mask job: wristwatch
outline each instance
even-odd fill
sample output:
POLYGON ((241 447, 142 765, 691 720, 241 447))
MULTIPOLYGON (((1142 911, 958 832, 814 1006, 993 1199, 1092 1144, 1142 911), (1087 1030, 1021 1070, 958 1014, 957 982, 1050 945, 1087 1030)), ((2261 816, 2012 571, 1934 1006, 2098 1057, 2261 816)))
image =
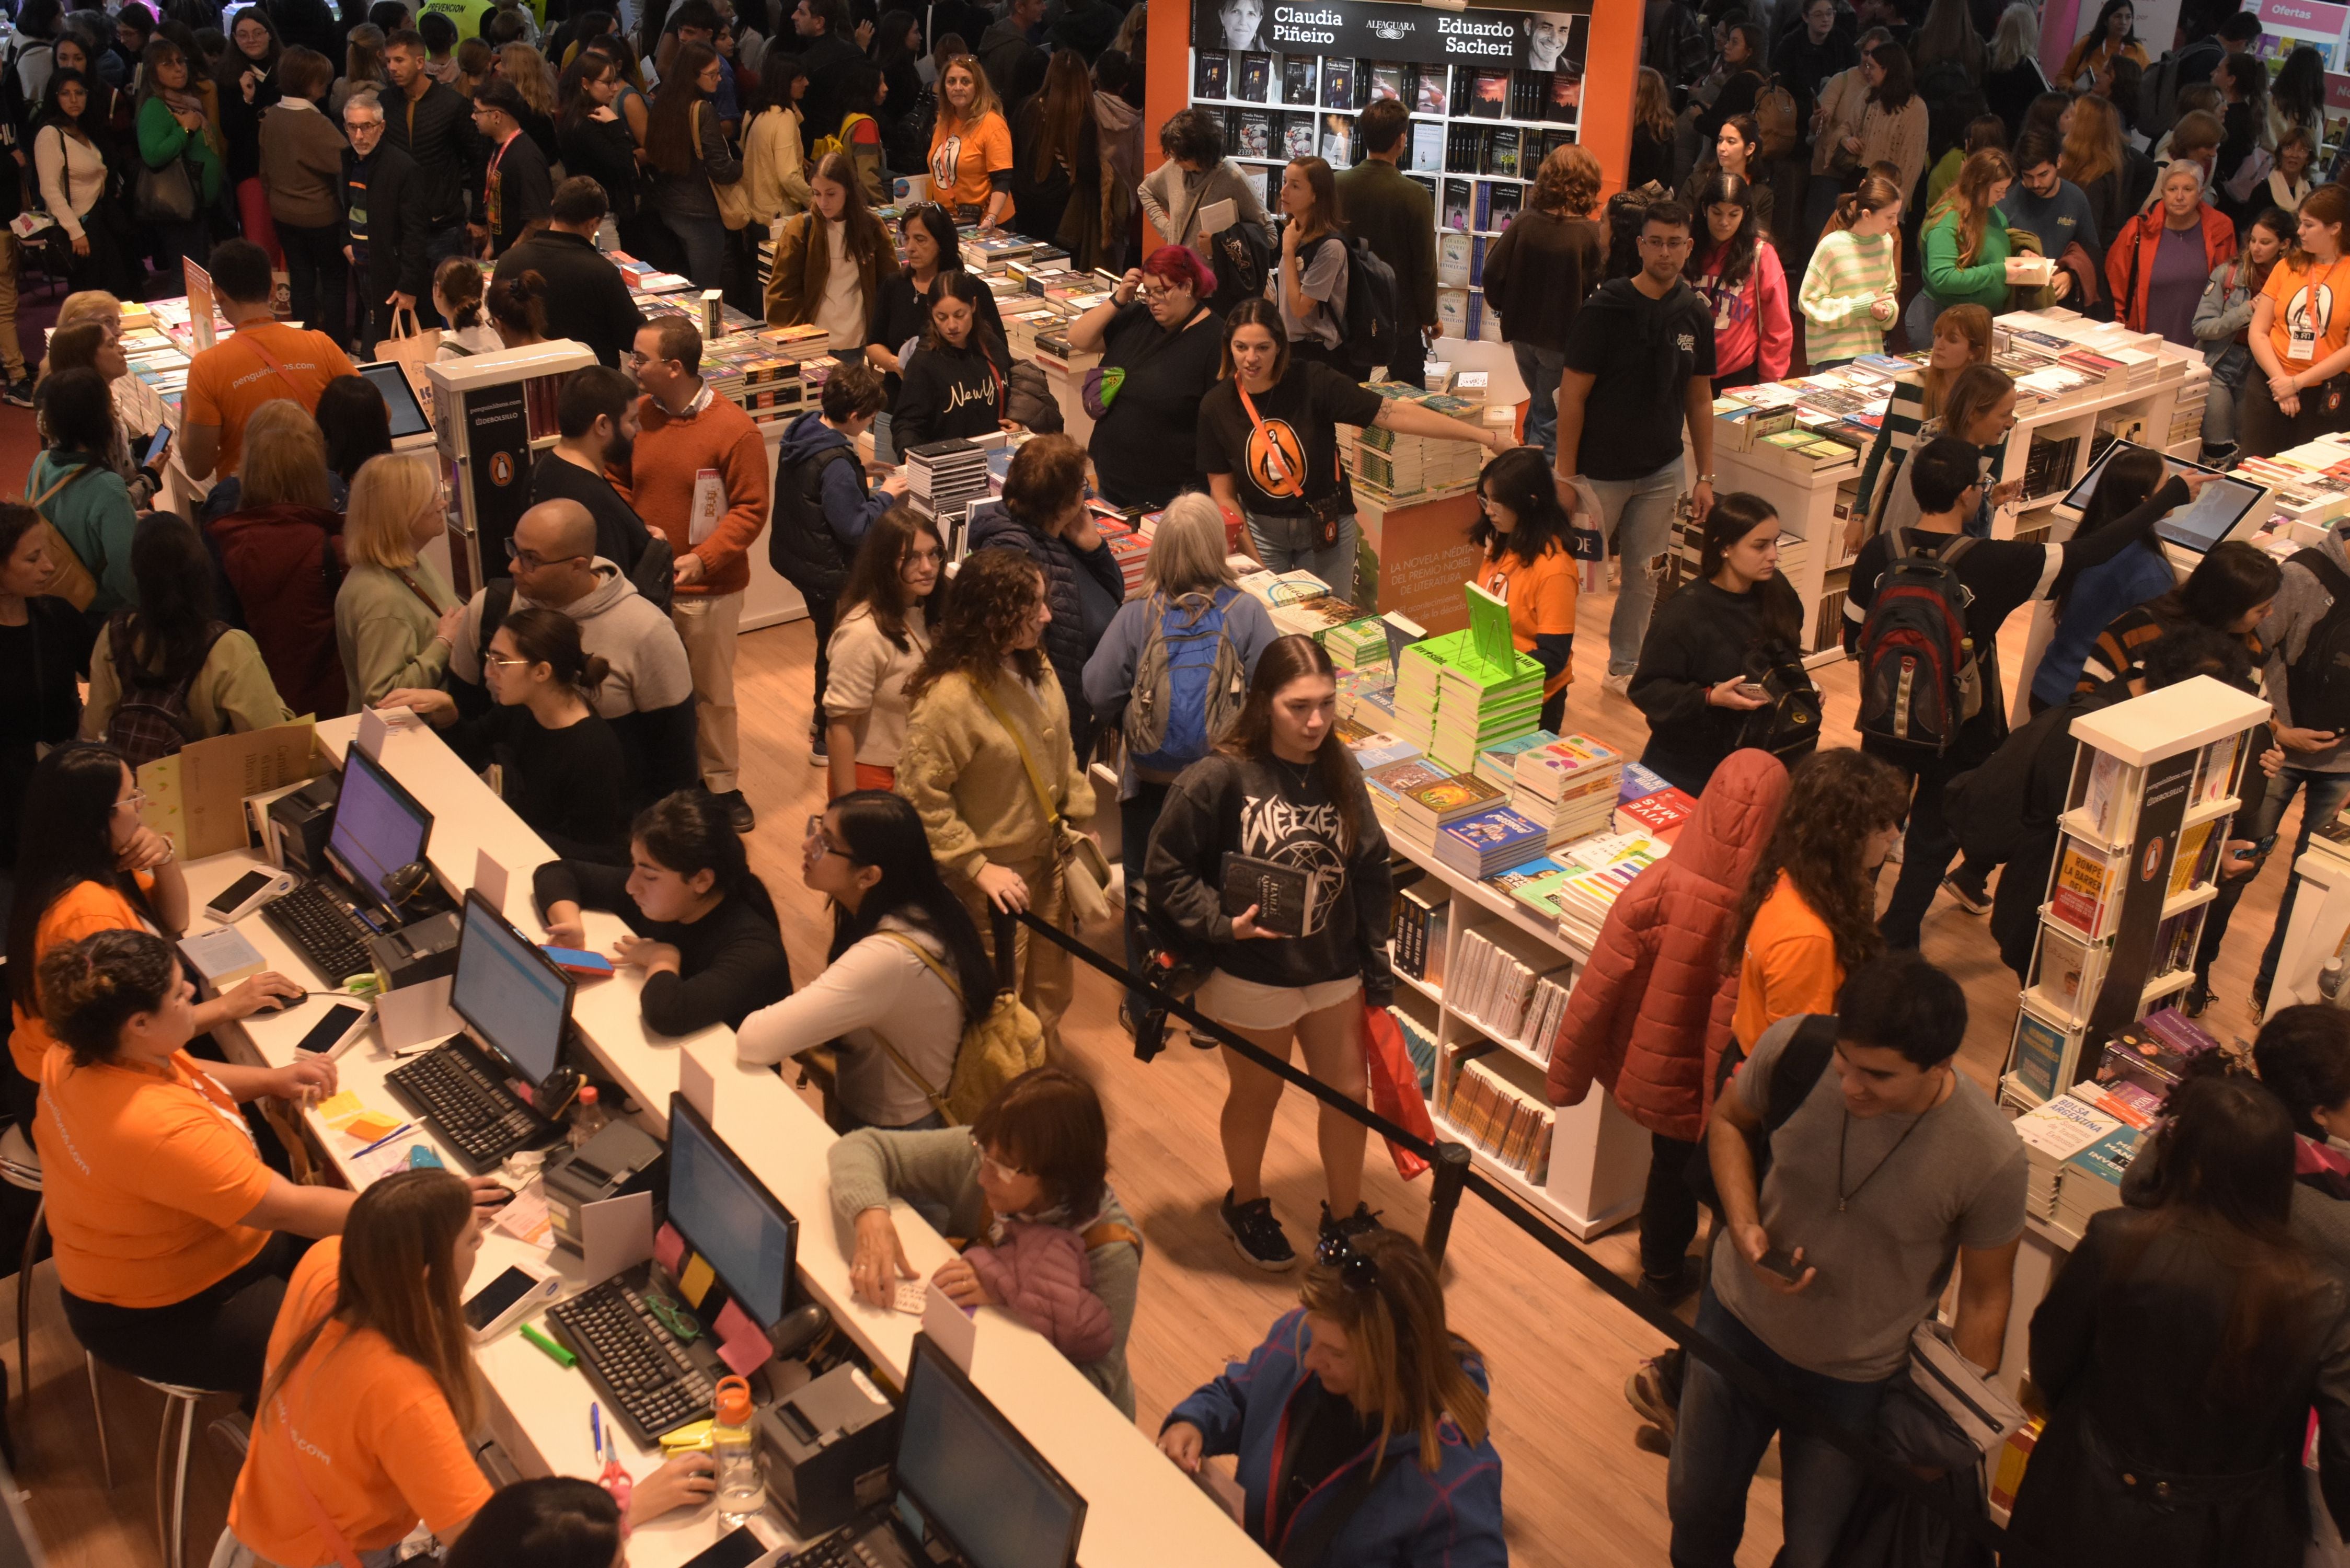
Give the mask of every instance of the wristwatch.
POLYGON ((1711 485, 1715 483, 1716 476, 1711 473, 1702 473, 1697 476, 1695 483, 1704 484, 1711 485))

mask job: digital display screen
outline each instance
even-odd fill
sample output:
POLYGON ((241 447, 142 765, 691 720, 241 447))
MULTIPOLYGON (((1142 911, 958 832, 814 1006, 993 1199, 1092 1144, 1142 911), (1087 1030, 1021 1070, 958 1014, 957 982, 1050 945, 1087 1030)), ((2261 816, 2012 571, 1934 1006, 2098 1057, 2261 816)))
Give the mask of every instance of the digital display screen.
POLYGON ((467 895, 457 965, 450 1005, 527 1083, 535 1086, 546 1081, 557 1064, 572 992, 567 977, 477 894, 467 895))
POLYGON ((795 1258, 796 1221, 739 1163, 681 1096, 671 1102, 669 1220, 710 1264, 744 1311, 764 1328, 783 1317, 795 1258))
POLYGON ((396 361, 378 361, 356 367, 358 373, 374 386, 385 402, 390 417, 390 435, 396 441, 408 436, 429 432, 432 428, 402 365, 396 361))
POLYGON ((898 1482, 931 1527, 952 1544, 973 1568, 1065 1568, 1073 1562, 1087 1505, 991 1403, 953 1369, 942 1353, 925 1336, 918 1338, 905 1389, 897 1469, 898 1482))
MULTIPOLYGON (((2188 504, 2156 523, 2154 532, 2158 538, 2199 555, 2223 540, 2259 500, 2262 492, 2259 485, 2224 474, 2202 489, 2188 504)), ((2115 453, 2126 450, 2150 450, 2131 442, 2115 441, 2066 496, 2062 504, 2084 513, 2115 453)), ((2165 455, 2165 477, 2186 472, 2210 472, 2206 467, 2165 455)))
POLYGON ((392 872, 421 859, 432 824, 432 815, 398 786, 376 761, 355 744, 348 749, 327 849, 329 862, 352 888, 387 909, 392 904, 387 880, 392 872))

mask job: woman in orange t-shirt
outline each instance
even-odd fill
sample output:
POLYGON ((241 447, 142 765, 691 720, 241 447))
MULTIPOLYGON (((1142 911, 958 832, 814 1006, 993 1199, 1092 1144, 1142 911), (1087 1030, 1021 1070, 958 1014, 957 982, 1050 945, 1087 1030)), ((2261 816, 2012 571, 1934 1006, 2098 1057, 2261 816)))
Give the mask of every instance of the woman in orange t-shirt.
MULTIPOLYGON (((468 1185, 445 1170, 410 1170, 377 1181, 352 1203, 342 1236, 319 1242, 296 1265, 268 1342, 268 1370, 213 1568, 359 1563, 378 1568, 421 1521, 443 1541, 454 1541, 493 1497, 468 1440, 484 1413, 462 1295, 483 1241, 468 1185)), ((629 1511, 639 1521, 714 1491, 710 1456, 695 1453, 671 1461, 636 1487, 629 1511)))
POLYGON ((1492 459, 1482 472, 1477 495, 1482 512, 1469 536, 1486 552, 1474 583, 1507 603, 1513 647, 1540 662, 1544 677, 1539 727, 1555 734, 1563 731, 1577 603, 1577 567, 1566 543, 1572 519, 1560 501, 1557 483, 1539 448, 1523 446, 1492 459))
POLYGON ((1011 186, 1014 171, 1013 141, 1000 103, 978 59, 965 53, 950 60, 940 75, 938 113, 929 156, 932 199, 950 211, 958 223, 979 222, 983 234, 999 229, 1014 212, 1011 186))
POLYGON ((1731 1033, 1742 1056, 1771 1023, 1792 1014, 1832 1013, 1844 976, 1881 947, 1875 919, 1874 884, 1907 809, 1907 792, 1900 775, 1888 765, 1856 749, 1819 751, 1795 765, 1770 840, 1750 877, 1724 950, 1738 960, 1741 980, 1731 1033))
POLYGON ((2314 190, 2297 213, 2294 243, 2274 265, 2260 296, 2256 296, 2246 337, 2258 373, 2247 376, 2240 396, 2240 454, 2264 457, 2350 425, 2350 410, 2341 407, 2342 375, 2350 369, 2350 192, 2336 183, 2314 190))
MULTIPOLYGON (((139 808, 143 800, 130 769, 111 747, 78 742, 54 749, 36 764, 26 794, 15 898, 7 934, 9 983, 14 1009, 9 1098, 21 1127, 33 1126, 33 1094, 52 1040, 35 981, 45 954, 100 929, 146 929, 173 939, 186 929, 191 913, 189 895, 170 840, 140 824, 139 808)), ((194 1009, 194 1033, 250 1015, 276 998, 296 996, 302 988, 280 973, 265 971, 194 1009)))

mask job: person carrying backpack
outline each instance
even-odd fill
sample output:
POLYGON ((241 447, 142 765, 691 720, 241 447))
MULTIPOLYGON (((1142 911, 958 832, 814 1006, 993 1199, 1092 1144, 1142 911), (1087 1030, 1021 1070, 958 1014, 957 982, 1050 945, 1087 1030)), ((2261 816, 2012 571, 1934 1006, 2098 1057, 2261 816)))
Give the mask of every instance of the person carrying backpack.
POLYGON ((1996 638, 2010 614, 2025 603, 2066 592, 2082 572, 2111 559, 2146 536, 2158 519, 2186 503, 2216 475, 2197 470, 2171 477, 2138 507, 2092 536, 2059 545, 1965 537, 1961 530, 1981 502, 1977 448, 1942 436, 1911 455, 1906 474, 1921 514, 1915 523, 1871 537, 1854 562, 1846 612, 1845 649, 1857 663, 1860 701, 1856 722, 1864 749, 1901 769, 1911 780, 1912 795, 1901 874, 1878 925, 1889 947, 1916 948, 1922 918, 1950 865, 1955 846, 1944 815, 1943 791, 1950 780, 1986 760, 2006 736, 2006 701, 1997 663, 1996 638))
MULTIPOLYGON (((1227 558, 1224 517, 1212 499, 1195 492, 1176 497, 1160 517, 1146 564, 1143 597, 1123 604, 1084 669, 1084 697, 1103 723, 1118 722, 1125 743, 1119 782, 1121 856, 1125 882, 1125 940, 1128 968, 1139 973, 1148 956, 1144 925, 1145 868, 1150 834, 1178 774, 1210 753, 1218 736, 1239 712, 1261 653, 1278 636, 1263 603, 1239 588, 1227 558)), ((1135 1033, 1153 1005, 1141 992, 1128 992, 1120 1022, 1135 1033)))
POLYGON ((1327 162, 1316 157, 1292 160, 1284 171, 1276 202, 1285 221, 1280 224, 1277 259, 1264 293, 1278 307, 1294 358, 1351 371, 1353 357, 1347 333, 1356 249, 1337 225, 1337 199, 1334 175, 1327 162))

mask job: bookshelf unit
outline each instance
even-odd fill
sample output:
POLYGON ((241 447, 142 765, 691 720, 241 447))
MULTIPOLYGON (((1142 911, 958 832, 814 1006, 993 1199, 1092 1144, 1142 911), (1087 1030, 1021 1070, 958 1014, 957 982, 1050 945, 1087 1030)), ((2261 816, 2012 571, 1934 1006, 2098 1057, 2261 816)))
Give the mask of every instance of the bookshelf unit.
POLYGON ((2001 1100, 2022 1112, 2063 1094, 2089 1072, 2106 1036, 2164 1005, 2192 981, 2192 958, 2208 907, 2217 895, 2216 867, 2250 769, 2258 781, 2250 732, 2271 714, 2269 704, 2206 676, 2076 718, 2070 732, 2078 742, 2060 835, 2001 1088, 2001 1100))
POLYGON ((491 576, 507 575, 506 545, 517 520, 530 504, 530 468, 536 452, 557 440, 556 400, 568 374, 598 362, 587 347, 567 338, 433 363, 424 367, 433 392, 433 421, 445 493, 452 587, 467 597, 491 576))

